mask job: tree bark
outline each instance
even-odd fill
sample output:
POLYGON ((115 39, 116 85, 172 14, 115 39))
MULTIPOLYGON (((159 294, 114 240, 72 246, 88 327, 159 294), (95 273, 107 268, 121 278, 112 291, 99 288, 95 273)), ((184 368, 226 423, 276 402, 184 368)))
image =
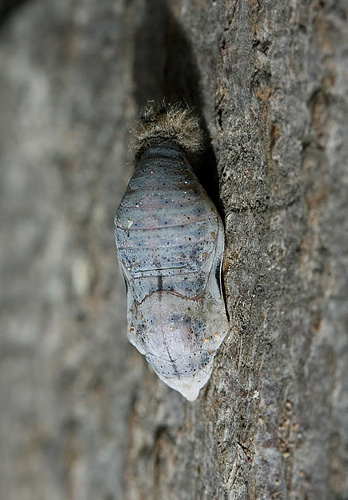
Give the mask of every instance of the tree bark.
POLYGON ((10 13, 8 1, 0 33, 1 290, 0 349, 0 497, 7 500, 270 499, 348 499, 348 337, 348 193, 348 6, 344 0, 215 1, 105 0, 94 1, 51 0, 26 2, 10 13), (212 377, 197 401, 191 404, 161 382, 126 338, 125 289, 118 268, 113 237, 113 217, 133 168, 129 129, 146 100, 184 101, 196 108, 210 144, 199 171, 203 183, 219 206, 227 229, 224 278, 231 329, 216 357, 212 377))

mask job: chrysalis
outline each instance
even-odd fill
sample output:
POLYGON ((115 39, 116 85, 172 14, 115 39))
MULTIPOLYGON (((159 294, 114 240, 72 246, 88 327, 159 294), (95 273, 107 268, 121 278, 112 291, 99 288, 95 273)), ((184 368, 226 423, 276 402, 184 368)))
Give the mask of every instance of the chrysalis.
POLYGON ((200 184, 187 158, 201 150, 202 134, 196 120, 189 111, 174 106, 164 109, 148 109, 138 127, 136 151, 137 162, 134 173, 115 216, 115 237, 120 266, 127 287, 127 316, 129 340, 145 357, 161 380, 191 401, 197 398, 200 390, 207 382, 211 374, 215 354, 227 333, 228 323, 221 285, 221 270, 224 247, 224 230, 222 222, 214 205, 200 184))

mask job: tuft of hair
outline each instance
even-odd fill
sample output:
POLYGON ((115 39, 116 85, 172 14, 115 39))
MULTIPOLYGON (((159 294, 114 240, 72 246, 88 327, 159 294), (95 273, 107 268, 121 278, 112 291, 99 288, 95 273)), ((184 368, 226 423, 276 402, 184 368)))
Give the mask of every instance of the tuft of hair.
POLYGON ((190 108, 185 108, 179 104, 163 105, 159 106, 148 105, 140 119, 138 126, 134 130, 134 148, 136 157, 139 158, 144 151, 152 144, 162 140, 177 143, 184 151, 189 158, 194 159, 203 151, 204 139, 204 135, 199 123, 198 118, 190 108))

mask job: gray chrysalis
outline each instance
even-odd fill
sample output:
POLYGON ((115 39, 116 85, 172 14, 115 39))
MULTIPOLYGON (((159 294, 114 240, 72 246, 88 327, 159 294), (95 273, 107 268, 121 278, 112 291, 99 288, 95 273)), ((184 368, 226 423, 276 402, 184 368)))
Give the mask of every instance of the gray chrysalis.
POLYGON ((228 330, 228 323, 221 285, 221 270, 224 247, 224 228, 217 210, 198 180, 188 160, 192 156, 200 152, 202 145, 202 133, 196 119, 190 111, 176 106, 161 109, 149 108, 145 113, 136 132, 135 154, 137 161, 134 172, 115 217, 115 237, 120 267, 126 283, 128 335, 129 340, 145 357, 161 380, 191 401, 198 397, 199 391, 206 383, 211 375, 214 357, 228 330))

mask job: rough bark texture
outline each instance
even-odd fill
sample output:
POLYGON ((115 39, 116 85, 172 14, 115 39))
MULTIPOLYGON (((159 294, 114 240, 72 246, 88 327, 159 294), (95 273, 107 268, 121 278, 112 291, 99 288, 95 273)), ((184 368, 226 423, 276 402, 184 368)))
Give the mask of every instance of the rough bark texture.
POLYGON ((347 3, 343 0, 249 0, 180 0, 166 4, 159 0, 50 0, 23 2, 11 13, 8 0, 0 34, 1 287, 0 400, 0 498, 6 500, 219 499, 348 499, 348 395, 347 391, 348 231, 348 50, 347 3), (226 224, 225 286, 232 329, 217 356, 212 377, 197 402, 189 403, 161 382, 125 337, 125 294, 116 259, 113 237, 113 216, 131 173, 132 155, 127 145, 134 117, 147 99, 184 99, 197 108, 212 145, 203 162, 200 175, 220 207, 226 224))

